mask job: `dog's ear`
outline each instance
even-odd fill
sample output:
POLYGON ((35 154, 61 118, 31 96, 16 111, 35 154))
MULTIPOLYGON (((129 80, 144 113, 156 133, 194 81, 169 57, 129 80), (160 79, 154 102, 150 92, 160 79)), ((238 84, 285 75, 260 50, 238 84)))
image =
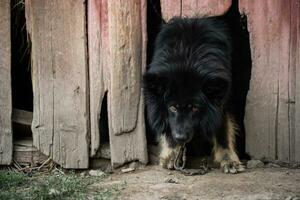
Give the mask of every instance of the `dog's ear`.
POLYGON ((218 104, 221 104, 225 102, 230 92, 231 83, 229 78, 228 77, 220 76, 212 76, 207 79, 206 80, 202 88, 207 97, 212 101, 218 104))
POLYGON ((165 92, 167 84, 167 78, 159 74, 151 73, 146 73, 143 77, 143 87, 147 93, 148 92, 149 92, 155 95, 163 95, 164 91, 165 92))

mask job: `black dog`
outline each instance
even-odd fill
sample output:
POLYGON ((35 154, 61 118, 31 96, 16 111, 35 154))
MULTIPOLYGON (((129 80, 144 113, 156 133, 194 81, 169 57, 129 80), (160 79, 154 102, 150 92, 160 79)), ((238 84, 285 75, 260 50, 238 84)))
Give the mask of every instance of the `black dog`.
POLYGON ((153 58, 148 70, 144 76, 144 90, 148 124, 155 133, 160 136, 161 149, 160 160, 161 165, 166 168, 173 168, 174 158, 180 145, 190 143, 197 138, 212 147, 211 151, 214 156, 214 160, 219 163, 225 173, 235 173, 244 170, 235 151, 234 145, 235 125, 228 109, 229 100, 231 88, 231 56, 232 48, 230 35, 225 21, 219 17, 211 17, 207 18, 175 18, 165 25, 162 28, 156 39, 153 58))

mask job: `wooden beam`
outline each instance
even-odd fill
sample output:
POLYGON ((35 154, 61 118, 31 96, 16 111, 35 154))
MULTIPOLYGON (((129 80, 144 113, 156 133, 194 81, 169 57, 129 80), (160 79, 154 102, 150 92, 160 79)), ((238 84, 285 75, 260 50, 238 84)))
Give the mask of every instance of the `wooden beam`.
POLYGON ((50 157, 56 162, 66 168, 87 168, 89 160, 89 133, 88 84, 86 37, 86 29, 85 0, 53 0, 49 1, 31 0, 25 0, 26 5, 25 8, 26 13, 27 27, 29 31, 32 43, 32 75, 34 99, 34 106, 32 127, 34 144, 41 152, 50 157))
POLYGON ((181 17, 182 15, 182 0, 161 0, 161 10, 162 16, 165 21, 169 21, 172 17, 178 16, 176 17, 181 17))
POLYGON ((10 10, 11 12, 10 4, 10 0, 1 0, 0 3, 0 64, 0 165, 9 165, 12 160, 12 153, 13 149, 12 142, 12 124, 11 120, 12 106, 12 101, 11 96, 12 92, 11 89, 11 39, 10 34, 11 36, 10 29, 11 31, 10 22, 10 15, 11 17, 10 10))
POLYGON ((21 140, 15 140, 14 143, 13 152, 14 150, 14 160, 18 163, 24 165, 37 166, 38 164, 42 164, 46 159, 47 161, 47 156, 46 156, 39 151, 33 145, 33 143, 32 138, 25 138, 21 140))
POLYGON ((195 17, 214 16, 221 15, 225 13, 229 8, 231 6, 232 0, 200 0, 202 1, 196 0, 161 0, 161 10, 164 20, 168 21, 173 17, 177 16, 178 17, 195 17))
POLYGON ((212 16, 216 16, 224 14, 229 8, 231 6, 232 0, 200 0, 202 1, 196 0, 182 0, 182 16, 187 17, 197 17, 212 16))
POLYGON ((12 116, 12 120, 14 123, 18 123, 19 124, 31 126, 32 122, 33 114, 32 112, 18 109, 13 109, 12 116))

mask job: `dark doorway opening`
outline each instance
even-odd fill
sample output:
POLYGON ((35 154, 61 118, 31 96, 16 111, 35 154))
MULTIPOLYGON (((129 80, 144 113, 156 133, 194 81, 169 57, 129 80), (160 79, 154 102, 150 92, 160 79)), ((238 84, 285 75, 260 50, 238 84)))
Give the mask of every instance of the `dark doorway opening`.
POLYGON ((232 82, 233 80, 232 89, 232 105, 234 117, 237 124, 239 128, 237 131, 236 140, 236 148, 241 159, 250 159, 245 150, 246 143, 245 138, 246 133, 245 130, 244 121, 246 101, 251 75, 251 69, 252 65, 251 56, 251 52, 249 38, 249 34, 247 26, 247 18, 245 15, 241 15, 239 12, 238 0, 234 0, 231 7, 230 12, 231 17, 229 23, 231 30, 233 46, 232 63, 232 82))
POLYGON ((33 96, 31 76, 31 43, 27 31, 26 27, 25 10, 25 4, 24 0, 11 0, 11 50, 12 54, 11 61, 12 91, 13 114, 12 118, 13 124, 13 131, 14 139, 29 138, 32 140, 31 124, 32 120, 33 104, 33 96))

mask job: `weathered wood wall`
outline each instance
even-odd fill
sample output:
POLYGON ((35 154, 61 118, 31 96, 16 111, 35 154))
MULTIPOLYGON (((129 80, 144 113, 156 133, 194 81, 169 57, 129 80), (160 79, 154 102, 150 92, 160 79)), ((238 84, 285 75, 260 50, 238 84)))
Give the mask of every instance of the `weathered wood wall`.
POLYGON ((219 15, 223 14, 227 11, 231 4, 231 0, 178 0, 161 0, 161 9, 163 18, 167 21, 173 17, 175 16, 188 17, 195 17, 195 16, 199 17, 208 16, 219 15))
POLYGON ((10 0, 1 0, 0 3, 0 64, 0 165, 9 164, 11 163, 12 159, 13 146, 12 145, 12 127, 11 116, 12 112, 11 81, 11 54, 10 19, 10 0))
POLYGON ((89 137, 88 80, 87 62, 86 33, 86 29, 85 0, 53 0, 49 1, 33 0, 26 0, 25 3, 27 26, 32 42, 32 75, 34 98, 34 111, 32 127, 34 144, 40 151, 49 156, 56 162, 67 168, 87 168, 89 159, 88 149, 89 147, 89 137))
POLYGON ((283 0, 268 0, 262 1, 256 0, 252 1, 240 0, 240 11, 248 16, 248 27, 250 35, 250 39, 252 59, 252 69, 250 87, 247 98, 247 102, 245 118, 246 136, 246 149, 251 156, 258 158, 277 159, 283 161, 300 161, 300 149, 299 145, 300 140, 299 115, 300 110, 299 101, 300 90, 299 79, 300 61, 299 63, 300 35, 299 26, 300 0, 294 0, 287 1, 283 0))
POLYGON ((99 127, 100 110, 104 95, 107 90, 108 94, 108 112, 111 158, 112 165, 116 167, 130 161, 138 160, 143 163, 147 163, 147 146, 145 133, 144 112, 144 107, 141 89, 141 79, 144 68, 145 70, 146 56, 146 0, 132 0, 126 1, 118 0, 114 1, 96 0, 90 0, 89 3, 88 35, 89 39, 89 61, 91 104, 91 156, 95 156, 100 144, 99 131, 99 127))

